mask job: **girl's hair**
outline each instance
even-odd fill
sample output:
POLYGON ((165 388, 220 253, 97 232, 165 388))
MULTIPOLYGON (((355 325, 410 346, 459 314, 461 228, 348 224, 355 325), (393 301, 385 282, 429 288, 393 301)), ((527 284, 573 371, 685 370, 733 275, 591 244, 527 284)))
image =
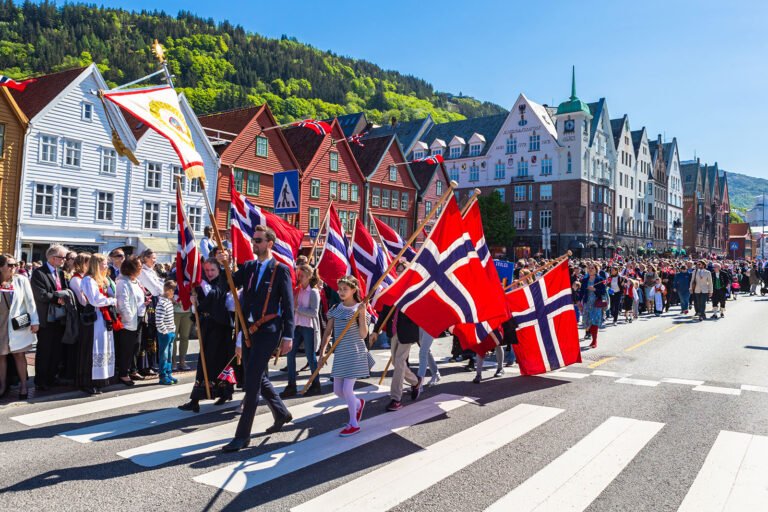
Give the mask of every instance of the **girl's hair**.
POLYGON ((81 252, 83 253, 78 253, 74 260, 74 271, 78 273, 85 274, 88 270, 89 262, 92 256, 91 253, 85 252, 81 252))
POLYGON ((296 267, 298 271, 304 272, 306 274, 310 276, 309 281, 309 287, 313 288, 317 287, 320 281, 317 272, 317 268, 313 269, 312 267, 307 264, 301 264, 296 267))
POLYGON ((356 302, 361 302, 359 290, 359 282, 355 277, 350 275, 346 275, 337 281, 338 286, 343 284, 354 290, 354 294, 353 297, 356 302))
POLYGON ((141 272, 142 268, 142 264, 138 258, 134 256, 126 257, 120 267, 120 273, 125 276, 130 277, 138 276, 141 272))
POLYGON ((106 286, 107 278, 107 274, 106 269, 102 271, 101 267, 101 263, 107 261, 106 256, 98 253, 92 255, 89 261, 87 275, 92 277, 100 287, 106 286))

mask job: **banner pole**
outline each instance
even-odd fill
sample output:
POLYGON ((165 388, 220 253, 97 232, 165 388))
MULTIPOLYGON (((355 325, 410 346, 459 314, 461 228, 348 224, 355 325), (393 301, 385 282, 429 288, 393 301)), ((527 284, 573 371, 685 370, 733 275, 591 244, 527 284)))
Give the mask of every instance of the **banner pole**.
MULTIPOLYGON (((318 234, 313 243, 311 250, 310 256, 308 262, 311 266, 315 258, 315 253, 320 237, 322 229, 325 227, 329 216, 331 206, 332 206, 335 199, 336 198, 332 196, 324 217, 319 229, 318 234)), ((327 227, 326 230, 327 233, 327 227)))
POLYGON ((531 271, 531 275, 524 278, 513 281, 505 287, 505 292, 514 287, 515 285, 529 281, 532 279, 535 280, 535 273, 541 271, 547 270, 550 268, 555 266, 571 256, 573 254, 569 249, 565 254, 541 266, 535 268, 531 271))

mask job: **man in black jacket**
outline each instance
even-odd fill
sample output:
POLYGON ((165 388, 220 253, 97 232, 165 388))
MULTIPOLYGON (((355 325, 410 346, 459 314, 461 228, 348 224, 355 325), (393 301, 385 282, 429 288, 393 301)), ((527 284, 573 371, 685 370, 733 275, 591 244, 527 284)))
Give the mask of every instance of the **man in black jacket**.
MULTIPOLYGON (((276 240, 274 230, 258 224, 254 229, 252 245, 257 260, 246 262, 233 276, 235 284, 238 288, 242 287, 241 309, 249 327, 262 321, 262 315, 276 315, 267 321, 263 321, 254 333, 250 335, 251 347, 242 349, 245 378, 243 408, 234 439, 222 449, 230 453, 249 446, 251 430, 259 398, 263 397, 274 418, 274 423, 265 433, 275 433, 293 419, 269 380, 267 372, 268 363, 275 350, 280 347, 281 356, 291 351, 294 326, 294 301, 292 284, 289 269, 274 259, 271 250, 276 240)), ((218 251, 216 258, 221 265, 230 265, 229 251, 218 251)))
POLYGON ((63 310, 64 302, 63 294, 66 289, 66 283, 64 274, 61 268, 65 260, 67 252, 66 248, 60 245, 52 245, 46 252, 46 263, 33 271, 30 280, 31 285, 40 323, 35 359, 35 386, 38 391, 43 391, 57 384, 57 371, 62 358, 62 347, 61 340, 63 336, 65 327, 65 320, 55 320, 55 311, 57 307, 63 310))
MULTIPOLYGON (((421 391, 422 378, 417 377, 410 369, 407 364, 408 358, 412 344, 418 342, 420 335, 419 328, 407 315, 397 308, 386 325, 386 331, 391 341, 391 353, 393 368, 393 375, 390 386, 391 403, 387 406, 387 411, 396 411, 402 408, 401 400, 404 380, 411 386, 411 399, 416 401, 421 391)), ((376 342, 377 334, 382 327, 383 322, 387 317, 391 308, 387 306, 382 312, 375 326, 372 343, 376 342)))
POLYGON ((719 317, 723 318, 726 305, 726 291, 732 280, 730 273, 721 268, 721 264, 717 262, 713 264, 712 279, 713 286, 712 303, 714 312, 711 318, 717 318, 719 312, 719 317))

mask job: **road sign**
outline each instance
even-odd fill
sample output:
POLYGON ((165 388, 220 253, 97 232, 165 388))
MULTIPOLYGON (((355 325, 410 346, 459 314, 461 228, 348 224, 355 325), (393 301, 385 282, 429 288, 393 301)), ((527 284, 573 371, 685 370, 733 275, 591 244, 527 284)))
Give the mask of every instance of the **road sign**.
POLYGON ((319 228, 310 228, 309 231, 309 235, 311 239, 316 239, 319 234, 319 228))
POLYGON ((738 242, 731 242, 730 245, 730 249, 731 251, 735 251, 738 250, 739 247, 738 242))
POLYGON ((298 169, 280 172, 274 174, 274 213, 279 214, 295 214, 299 213, 299 178, 298 169))
POLYGON ((650 242, 650 241, 646 243, 646 248, 649 249, 653 248, 653 242, 650 242))

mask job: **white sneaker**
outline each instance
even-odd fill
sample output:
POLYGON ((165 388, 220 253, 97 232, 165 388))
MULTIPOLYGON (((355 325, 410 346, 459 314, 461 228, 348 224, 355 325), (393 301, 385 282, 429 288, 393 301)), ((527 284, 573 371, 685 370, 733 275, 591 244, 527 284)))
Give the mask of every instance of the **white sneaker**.
POLYGON ((441 377, 440 374, 435 374, 437 375, 433 375, 426 385, 428 387, 430 387, 436 384, 440 381, 441 377))

